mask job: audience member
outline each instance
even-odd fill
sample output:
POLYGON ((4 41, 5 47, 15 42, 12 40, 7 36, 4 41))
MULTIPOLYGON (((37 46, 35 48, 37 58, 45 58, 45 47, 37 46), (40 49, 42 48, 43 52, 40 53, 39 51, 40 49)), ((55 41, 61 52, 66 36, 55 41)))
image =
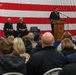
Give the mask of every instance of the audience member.
POLYGON ((12 40, 8 39, 5 39, 5 38, 1 40, 0 43, 0 54, 1 52, 0 57, 0 75, 1 75, 7 72, 19 72, 24 74, 25 75, 26 75, 26 68, 25 61, 25 57, 23 57, 15 55, 12 54, 13 48, 13 44, 12 40))
POLYGON ((26 53, 29 53, 29 55, 32 48, 32 45, 30 39, 29 40, 28 36, 23 36, 22 38, 24 42, 26 49, 26 53))
POLYGON ((34 54, 34 53, 38 52, 42 49, 42 45, 41 42, 38 42, 36 46, 36 47, 31 50, 30 55, 34 54))
POLYGON ((28 61, 30 57, 30 55, 26 53, 26 51, 24 43, 22 39, 18 37, 19 38, 15 38, 13 42, 13 46, 14 52, 13 50, 14 55, 26 56, 24 57, 26 57, 26 61, 28 61))
MULTIPOLYGON (((64 33, 61 38, 61 42, 64 38, 70 38, 68 39, 72 40, 72 35, 68 32, 64 32, 64 33)), ((62 49, 61 44, 62 43, 60 43, 57 48, 57 50, 61 52, 62 49)), ((72 48, 76 49, 76 47, 74 43, 73 45, 74 47, 72 48)))
POLYGON ((69 38, 64 38, 61 42, 61 46, 62 50, 61 51, 64 55, 65 56, 75 53, 76 53, 76 49, 74 49, 74 46, 72 42, 69 38))
POLYGON ((31 31, 29 34, 28 32, 28 37, 31 42, 32 46, 32 48, 35 48, 37 44, 34 40, 34 35, 31 31))
POLYGON ((54 45, 54 39, 53 35, 49 32, 47 32, 43 34, 42 37, 42 47, 43 49, 36 53, 35 53, 32 55, 31 56, 28 62, 27 63, 27 75, 44 75, 42 74, 49 70, 53 68, 60 67, 62 68, 64 66, 65 62, 65 57, 61 54, 55 50, 54 45))
POLYGON ((37 52, 41 50, 42 48, 42 43, 41 39, 42 35, 40 35, 39 40, 40 41, 36 41, 37 44, 35 48, 32 49, 30 55, 32 55, 32 54, 37 52))
POLYGON ((13 41, 14 40, 14 36, 13 35, 9 35, 11 36, 8 36, 8 40, 9 39, 13 41))

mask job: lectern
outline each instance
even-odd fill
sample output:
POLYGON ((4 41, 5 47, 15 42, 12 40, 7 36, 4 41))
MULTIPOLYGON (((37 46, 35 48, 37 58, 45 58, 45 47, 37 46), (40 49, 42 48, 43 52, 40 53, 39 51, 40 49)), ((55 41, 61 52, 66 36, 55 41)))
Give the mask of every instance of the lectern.
POLYGON ((54 20, 53 19, 52 24, 54 24, 54 36, 56 41, 61 39, 62 36, 64 32, 64 25, 66 21, 64 20, 54 20))

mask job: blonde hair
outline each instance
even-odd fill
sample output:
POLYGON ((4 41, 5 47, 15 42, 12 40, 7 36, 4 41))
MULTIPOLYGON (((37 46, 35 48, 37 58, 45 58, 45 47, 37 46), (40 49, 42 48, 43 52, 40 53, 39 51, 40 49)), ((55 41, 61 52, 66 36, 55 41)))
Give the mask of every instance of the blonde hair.
POLYGON ((62 50, 65 48, 73 48, 74 47, 72 41, 68 38, 66 38, 62 40, 61 44, 62 50))
POLYGON ((13 44, 14 53, 15 55, 19 55, 25 53, 26 51, 24 43, 22 39, 18 37, 14 39, 13 44))

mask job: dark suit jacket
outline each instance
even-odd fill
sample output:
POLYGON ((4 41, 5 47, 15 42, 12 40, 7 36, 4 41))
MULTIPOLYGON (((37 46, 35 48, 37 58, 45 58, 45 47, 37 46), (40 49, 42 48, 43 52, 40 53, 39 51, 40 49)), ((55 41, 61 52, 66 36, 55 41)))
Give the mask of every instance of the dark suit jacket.
POLYGON ((10 22, 6 22, 4 25, 4 29, 5 31, 8 27, 8 29, 13 29, 12 23, 10 22))
POLYGON ((60 75, 76 75, 76 60, 75 62, 65 66, 59 74, 60 75))
POLYGON ((49 19, 52 20, 50 19, 55 20, 59 20, 60 18, 60 16, 58 12, 57 13, 55 12, 51 12, 49 19))
POLYGON ((49 47, 44 48, 40 51, 36 53, 33 54, 30 59, 27 63, 27 72, 28 74, 26 75, 44 75, 42 74, 49 70, 53 68, 59 67, 63 67, 65 63, 65 60, 64 56, 60 54, 60 53, 56 51, 54 47, 49 46, 49 47))
POLYGON ((24 22, 20 22, 18 23, 17 24, 17 30, 19 30, 19 28, 23 29, 27 28, 25 23, 24 22))

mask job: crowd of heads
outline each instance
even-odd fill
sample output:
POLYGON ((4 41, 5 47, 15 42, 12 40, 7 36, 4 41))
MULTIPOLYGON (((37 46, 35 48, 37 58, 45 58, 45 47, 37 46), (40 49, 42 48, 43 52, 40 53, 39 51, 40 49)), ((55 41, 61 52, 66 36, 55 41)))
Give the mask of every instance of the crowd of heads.
MULTIPOLYGON (((0 39, 0 54, 3 55, 9 55, 24 56, 27 60, 28 62, 31 56, 30 55, 31 50, 36 48, 37 44, 37 42, 40 42, 42 47, 43 48, 51 46, 55 47, 54 46, 55 42, 54 35, 53 37, 52 33, 48 32, 46 32, 42 35, 40 36, 40 40, 38 41, 34 41, 34 37, 35 35, 31 32, 29 32, 28 35, 23 36, 22 38, 18 37, 14 38, 14 36, 13 35, 0 39), (33 46, 34 44, 34 48, 33 46)), ((64 50, 66 48, 73 48, 74 50, 74 45, 72 41, 72 35, 68 32, 64 32, 63 36, 61 38, 60 48, 61 48, 60 52, 64 50)))

